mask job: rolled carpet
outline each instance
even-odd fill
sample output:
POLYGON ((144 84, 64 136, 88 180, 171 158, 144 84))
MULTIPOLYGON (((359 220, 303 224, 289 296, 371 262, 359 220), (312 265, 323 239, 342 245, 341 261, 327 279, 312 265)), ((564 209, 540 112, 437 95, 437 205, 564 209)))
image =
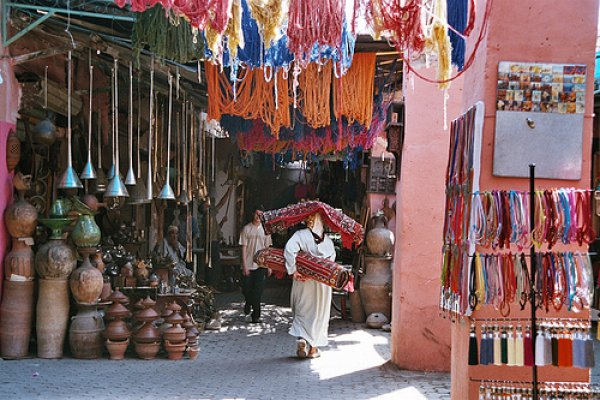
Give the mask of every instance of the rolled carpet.
POLYGON ((353 244, 357 246, 361 243, 364 237, 364 227, 342 212, 324 203, 317 201, 309 201, 290 205, 281 209, 266 211, 260 215, 261 221, 266 235, 282 231, 301 222, 314 213, 320 213, 324 223, 334 231, 341 234, 342 241, 342 245, 347 248, 352 248, 353 244))
MULTIPOLYGON (((337 290, 342 290, 353 291, 352 278, 351 272, 345 269, 340 265, 327 259, 311 255, 301 250, 296 257, 296 267, 298 272, 307 277, 322 283, 337 290)), ((254 260, 259 266, 286 273, 284 251, 280 249, 270 247, 259 251, 254 255, 254 260)))

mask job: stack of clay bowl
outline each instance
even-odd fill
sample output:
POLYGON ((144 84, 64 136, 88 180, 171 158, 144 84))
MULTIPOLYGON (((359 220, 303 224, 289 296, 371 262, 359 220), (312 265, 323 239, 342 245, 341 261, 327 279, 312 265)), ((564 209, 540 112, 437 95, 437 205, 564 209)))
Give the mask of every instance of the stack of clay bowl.
POLYGON ((197 358, 199 351, 198 339, 199 333, 198 329, 197 329, 192 317, 184 311, 183 313, 184 321, 183 326, 186 330, 187 346, 187 353, 188 357, 192 360, 197 358))
POLYGON ((104 332, 104 336, 106 339, 106 345, 111 359, 116 360, 123 359, 128 346, 131 333, 126 323, 123 319, 129 317, 132 313, 124 306, 129 302, 128 298, 117 289, 111 295, 108 300, 112 302, 111 306, 106 310, 105 320, 109 322, 104 332))
POLYGON ((168 359, 173 360, 180 360, 183 356, 187 345, 186 330, 180 325, 186 320, 180 315, 181 306, 173 302, 166 307, 173 312, 170 315, 166 317, 165 322, 171 325, 170 327, 164 330, 163 335, 164 347, 168 354, 168 359))
POLYGON ((149 297, 147 297, 140 302, 143 309, 136 313, 135 318, 136 321, 142 322, 142 325, 136 331, 133 336, 136 352, 141 359, 154 359, 160 349, 160 336, 158 328, 152 323, 160 317, 153 307, 156 303, 149 297))

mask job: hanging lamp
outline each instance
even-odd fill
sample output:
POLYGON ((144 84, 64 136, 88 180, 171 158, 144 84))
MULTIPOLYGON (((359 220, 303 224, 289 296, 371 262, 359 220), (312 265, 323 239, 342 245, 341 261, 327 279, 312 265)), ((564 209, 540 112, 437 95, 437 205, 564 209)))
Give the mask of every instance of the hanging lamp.
POLYGON ((72 77, 72 70, 71 66, 72 62, 72 54, 70 50, 68 53, 68 74, 67 72, 68 88, 67 98, 68 104, 68 116, 67 139, 68 146, 67 163, 67 167, 58 184, 58 189, 75 189, 84 188, 75 170, 72 165, 72 149, 71 138, 72 134, 71 121, 71 99, 72 77))
POLYGON ((172 114, 172 98, 173 86, 172 77, 169 73, 168 82, 169 80, 169 105, 168 118, 167 141, 167 163, 166 178, 165 183, 159 194, 156 198, 163 200, 175 200, 175 195, 173 190, 170 184, 170 144, 171 136, 172 114))
POLYGON ((114 131, 114 153, 115 158, 113 163, 114 169, 113 177, 109 183, 105 193, 103 197, 130 197, 127 190, 121 179, 119 169, 119 151, 118 128, 118 60, 114 59, 114 64, 114 105, 113 109, 114 131))
POLYGON ((90 57, 89 74, 90 78, 89 99, 89 109, 88 132, 88 154, 87 161, 80 175, 80 179, 87 180, 96 179, 97 175, 92 163, 91 154, 92 128, 92 107, 93 85, 93 65, 91 65, 91 59, 90 57))

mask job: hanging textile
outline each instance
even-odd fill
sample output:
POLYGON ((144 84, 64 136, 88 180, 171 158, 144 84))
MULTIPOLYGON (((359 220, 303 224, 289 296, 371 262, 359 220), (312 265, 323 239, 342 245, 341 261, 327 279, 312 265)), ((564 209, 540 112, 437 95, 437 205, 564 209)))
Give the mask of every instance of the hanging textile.
POLYGON ((340 211, 335 209, 327 204, 317 201, 309 201, 301 203, 293 204, 283 208, 275 210, 265 211, 261 216, 261 221, 266 235, 284 230, 301 222, 309 216, 316 213, 320 213, 324 223, 332 230, 341 234, 343 247, 352 248, 352 245, 359 245, 362 241, 364 237, 364 228, 358 223, 340 211))
POLYGON ((274 74, 272 78, 267 81, 264 76, 267 72, 262 69, 246 69, 241 72, 241 77, 234 87, 225 76, 218 71, 219 67, 207 62, 205 66, 209 99, 208 118, 219 120, 223 114, 229 114, 239 116, 246 119, 261 119, 276 136, 283 125, 289 127, 291 123, 290 114, 291 101, 288 88, 288 81, 281 77, 283 71, 274 71, 270 68, 270 73, 274 74))
MULTIPOLYGON (((298 272, 304 276, 338 290, 342 290, 347 287, 352 278, 351 273, 340 265, 332 261, 325 258, 314 256, 301 250, 296 257, 298 272)), ((286 273, 284 250, 270 247, 261 250, 256 253, 254 257, 254 262, 258 265, 265 268, 269 268, 274 271, 286 273)))
MULTIPOLYGON (((312 63, 310 63, 300 75, 299 86, 300 90, 299 101, 304 117, 306 118, 307 124, 315 128, 327 126, 330 124, 330 103, 332 75, 332 63, 328 63, 322 66, 312 63)), ((372 96, 369 96, 369 102, 372 96)))
POLYGON ((334 84, 334 105, 335 115, 339 120, 344 114, 350 123, 357 121, 368 129, 370 126, 373 107, 372 94, 374 90, 374 79, 376 59, 376 53, 360 53, 354 57, 352 66, 348 71, 346 75, 339 79, 339 84, 334 84))
POLYGON ((314 47, 328 46, 335 49, 339 48, 342 42, 342 29, 344 22, 344 8, 345 2, 337 0, 321 0, 317 1, 301 0, 290 0, 289 7, 289 18, 287 30, 287 35, 289 40, 288 47, 295 57, 296 62, 300 63, 304 68, 310 61, 312 52, 314 47))

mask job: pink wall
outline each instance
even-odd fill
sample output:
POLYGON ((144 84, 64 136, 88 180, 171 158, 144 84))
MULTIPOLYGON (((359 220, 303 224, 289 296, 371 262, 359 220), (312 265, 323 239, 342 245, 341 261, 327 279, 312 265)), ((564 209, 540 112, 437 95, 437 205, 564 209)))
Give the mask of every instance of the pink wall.
MULTIPOLYGON (((7 50, 0 45, 0 154, 0 215, 3 216, 5 208, 11 200, 12 196, 12 174, 8 172, 6 164, 6 139, 10 129, 15 129, 20 94, 20 90, 17 82, 14 76, 14 70, 10 58, 2 58, 9 55, 7 50)), ((3 260, 9 244, 10 240, 2 218, 0 224, 0 282, 3 278, 3 260)), ((2 289, 0 284, 0 299, 2 289)))
MULTIPOLYGON (((438 307, 444 198, 444 180, 449 142, 449 130, 444 130, 444 92, 439 90, 437 86, 414 77, 414 91, 412 85, 406 83, 410 78, 406 78, 404 87, 406 124, 400 181, 397 185, 396 245, 395 249, 392 315, 392 361, 401 368, 416 370, 450 370, 450 323, 439 317, 438 307)), ((450 97, 447 104, 448 124, 462 112, 462 78, 453 83, 449 91, 450 97)), ((429 76, 433 76, 433 70, 419 70, 429 76)))
MULTIPOLYGON (((487 39, 481 46, 474 64, 465 75, 465 91, 463 101, 463 110, 479 100, 484 100, 486 109, 483 135, 481 165, 481 189, 528 189, 528 179, 500 178, 492 176, 496 83, 498 61, 542 62, 584 64, 588 66, 588 85, 586 93, 586 113, 584 117, 584 129, 582 179, 578 181, 546 180, 536 180, 536 188, 557 187, 577 187, 586 188, 590 187, 593 96, 593 78, 598 9, 598 0, 581 0, 575 8, 571 2, 552 0, 541 2, 523 2, 519 0, 494 1, 490 17, 487 39)), ((452 399, 477 399, 477 384, 469 381, 470 377, 494 379, 530 379, 530 369, 513 369, 508 376, 506 368, 490 367, 467 367, 468 337, 468 323, 452 324, 452 399)), ((545 367, 540 372, 541 379, 552 380, 587 380, 589 376, 585 370, 545 367)), ((497 316, 495 311, 483 310, 477 316, 497 316)), ((478 17, 484 14, 485 2, 478 2, 478 17)), ((471 42, 467 54, 474 44, 471 42)))

